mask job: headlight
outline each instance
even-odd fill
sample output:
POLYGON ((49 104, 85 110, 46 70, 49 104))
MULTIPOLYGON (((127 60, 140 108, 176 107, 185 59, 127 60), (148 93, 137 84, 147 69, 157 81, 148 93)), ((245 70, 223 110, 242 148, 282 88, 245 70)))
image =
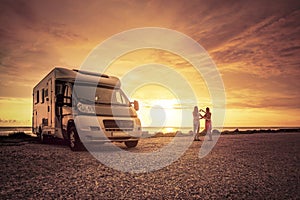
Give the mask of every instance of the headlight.
POLYGON ((95 109, 94 105, 84 104, 79 102, 77 105, 78 110, 83 113, 95 113, 95 109))

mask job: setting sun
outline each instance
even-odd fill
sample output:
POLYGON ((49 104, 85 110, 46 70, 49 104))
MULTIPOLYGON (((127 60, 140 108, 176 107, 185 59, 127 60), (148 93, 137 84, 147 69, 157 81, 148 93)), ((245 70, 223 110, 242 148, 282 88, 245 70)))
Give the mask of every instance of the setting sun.
POLYGON ((138 112, 142 122, 142 125, 146 127, 152 127, 181 126, 181 113, 180 102, 176 98, 167 88, 160 86, 156 84, 150 84, 139 88, 129 97, 132 99, 138 100, 140 104, 140 109, 138 112))

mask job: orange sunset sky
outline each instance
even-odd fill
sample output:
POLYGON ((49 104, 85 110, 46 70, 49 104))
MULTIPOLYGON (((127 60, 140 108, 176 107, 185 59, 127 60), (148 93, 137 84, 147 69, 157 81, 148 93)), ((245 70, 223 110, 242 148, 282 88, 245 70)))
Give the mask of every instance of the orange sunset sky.
MULTIPOLYGON (((103 41, 113 35, 132 28, 151 27, 160 27, 179 31, 191 37, 206 49, 215 63, 222 77, 226 93, 226 113, 225 126, 300 126, 300 0, 265 1, 214 1, 138 1, 131 0, 123 1, 116 0, 106 1, 76 1, 0 0, 0 66, 1 72, 0 77, 0 126, 31 125, 32 103, 32 88, 55 66, 64 66, 71 69, 79 67, 90 51, 103 41)), ((190 81, 191 86, 197 94, 198 105, 202 108, 211 106, 209 94, 201 76, 197 76, 192 66, 170 53, 151 49, 142 51, 133 52, 123 56, 114 62, 109 74, 121 76, 123 72, 135 66, 150 63, 162 63, 177 71, 190 81)), ((140 100, 141 109, 158 104, 166 109, 167 116, 175 112, 172 108, 177 106, 173 95, 163 88, 153 85, 149 85, 141 88, 129 97, 140 100)), ((143 125, 149 125, 149 120, 146 113, 141 113, 143 125)), ((192 111, 193 105, 189 105, 187 109, 192 111)), ((167 125, 176 126, 176 121, 167 125)))

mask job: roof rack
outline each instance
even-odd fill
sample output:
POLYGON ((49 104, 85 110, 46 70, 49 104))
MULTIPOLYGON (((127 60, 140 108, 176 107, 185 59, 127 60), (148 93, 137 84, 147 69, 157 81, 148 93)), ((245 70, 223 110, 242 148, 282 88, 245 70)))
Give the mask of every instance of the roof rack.
POLYGON ((82 74, 94 76, 106 78, 110 78, 109 77, 108 75, 99 73, 86 71, 74 69, 72 70, 82 74))

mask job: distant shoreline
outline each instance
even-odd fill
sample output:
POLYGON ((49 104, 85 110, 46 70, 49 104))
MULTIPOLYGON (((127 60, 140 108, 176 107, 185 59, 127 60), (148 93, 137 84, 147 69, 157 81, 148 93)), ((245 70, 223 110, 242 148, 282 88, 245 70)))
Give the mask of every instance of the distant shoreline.
POLYGON ((277 129, 262 129, 254 130, 256 129, 252 130, 245 130, 241 131, 238 129, 237 129, 233 131, 223 131, 220 133, 224 135, 229 134, 245 134, 262 133, 270 133, 287 132, 300 132, 300 128, 281 128, 277 129))
MULTIPOLYGON (((300 127, 245 127, 237 128, 233 129, 232 127, 225 127, 224 126, 223 131, 220 132, 217 128, 213 129, 213 134, 229 135, 236 134, 245 134, 264 133, 268 133, 289 132, 300 132, 300 127)), ((179 128, 175 127, 177 128, 172 127, 172 131, 168 131, 164 130, 163 132, 164 127, 145 127, 142 132, 143 132, 143 138, 144 136, 151 137, 173 137, 177 134, 182 136, 191 135, 193 134, 190 127, 179 128)), ((0 126, 0 136, 8 136, 15 133, 20 133, 22 132, 28 135, 32 135, 31 127, 29 126, 21 126, 11 127, 7 126, 3 127, 0 126)), ((205 133, 202 129, 201 135, 204 137, 205 133)))
MULTIPOLYGON (((213 135, 219 135, 217 134, 226 135, 236 135, 240 134, 240 135, 244 134, 267 133, 265 134, 272 133, 277 133, 296 132, 300 132, 300 128, 288 128, 286 129, 283 128, 279 129, 268 129, 250 130, 245 130, 241 131, 238 129, 236 129, 232 131, 223 131, 221 132, 216 129, 213 129, 212 132, 213 135)), ((141 137, 169 137, 182 136, 193 135, 193 132, 191 131, 187 133, 179 131, 166 133, 161 132, 157 132, 153 134, 149 134, 147 131, 143 131, 143 136, 141 137)), ((201 136, 205 136, 206 134, 207 133, 203 130, 200 134, 201 136)))
POLYGON ((30 129, 33 127, 29 126, 0 126, 0 131, 2 129, 6 129, 19 128, 24 128, 29 129, 30 127, 30 129))
MULTIPOLYGON (((271 132, 269 133, 282 132, 300 132, 300 127, 238 127, 240 128, 234 127, 226 127, 222 128, 213 128, 213 132, 216 134, 220 133, 224 135, 231 134, 245 134, 260 133, 264 133, 271 132)), ((170 126, 171 130, 167 130, 170 128, 161 127, 163 128, 157 127, 143 127, 142 129, 144 134, 154 135, 158 134, 163 135, 170 135, 178 133, 178 132, 184 135, 191 135, 192 133, 192 128, 190 127, 182 127, 184 128, 176 127, 171 127, 170 126)), ((200 130, 201 135, 205 135, 204 129, 202 127, 200 130)))

